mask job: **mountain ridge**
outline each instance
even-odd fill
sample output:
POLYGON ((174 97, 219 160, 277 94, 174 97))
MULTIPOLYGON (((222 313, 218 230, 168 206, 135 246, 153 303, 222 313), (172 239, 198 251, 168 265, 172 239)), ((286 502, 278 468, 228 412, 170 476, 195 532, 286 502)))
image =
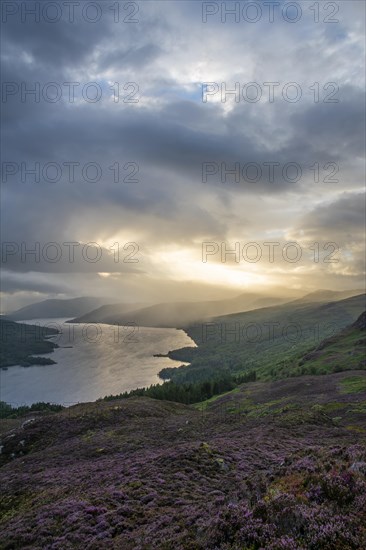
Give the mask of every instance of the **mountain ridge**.
POLYGON ((15 321, 42 318, 72 317, 76 315, 80 315, 94 307, 98 307, 104 303, 106 299, 91 297, 76 297, 78 298, 64 299, 49 299, 34 303, 24 307, 5 315, 6 318, 15 321))

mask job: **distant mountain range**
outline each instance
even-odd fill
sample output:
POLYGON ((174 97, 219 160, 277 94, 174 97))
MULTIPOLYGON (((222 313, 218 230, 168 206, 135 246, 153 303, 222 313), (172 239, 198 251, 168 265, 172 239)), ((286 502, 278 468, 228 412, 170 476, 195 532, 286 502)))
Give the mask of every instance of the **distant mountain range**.
POLYGON ((139 326, 177 328, 202 320, 208 320, 218 316, 244 312, 263 308, 272 307, 287 303, 291 303, 295 306, 313 302, 320 303, 337 301, 361 294, 363 290, 343 291, 336 291, 320 290, 306 295, 299 299, 290 301, 287 297, 266 296, 256 293, 244 293, 234 298, 222 300, 195 302, 183 302, 161 303, 145 307, 132 304, 126 304, 106 305, 69 321, 73 323, 100 323, 125 325, 132 322, 139 326))
POLYGON ((302 297, 291 302, 293 304, 298 304, 312 302, 330 302, 337 301, 349 298, 358 295, 365 293, 365 289, 361 289, 341 291, 337 291, 325 290, 321 289, 316 291, 309 293, 302 297))
POLYGON ((119 304, 111 306, 105 306, 78 317, 70 321, 76 323, 103 323, 124 325, 133 322, 140 326, 155 327, 178 328, 193 322, 214 317, 218 315, 222 315, 278 305, 287 302, 286 298, 268 296, 252 293, 240 295, 232 299, 196 302, 181 302, 161 303, 145 307, 134 307, 130 304, 119 304))
POLYGON ((151 305, 144 303, 122 303, 106 304, 107 298, 87 297, 80 297, 72 299, 51 299, 29 305, 7 315, 6 318, 15 321, 43 318, 55 318, 59 317, 70 318, 70 323, 100 323, 125 325, 133 322, 140 326, 178 328, 198 321, 211 319, 218 316, 227 315, 280 305, 288 303, 297 306, 314 302, 317 303, 337 301, 361 294, 363 290, 340 291, 320 290, 313 292, 295 300, 287 296, 285 289, 281 295, 274 296, 257 293, 244 293, 229 299, 194 302, 185 301, 161 303, 151 305))
POLYGON ((130 311, 135 311, 149 306, 143 303, 118 303, 114 304, 105 304, 95 309, 92 309, 67 322, 74 323, 109 323, 109 321, 104 320, 111 318, 115 316, 123 315, 130 311))
POLYGON ((44 301, 31 304, 7 315, 6 318, 15 321, 42 318, 72 317, 82 315, 93 309, 102 305, 106 300, 105 298, 85 297, 79 297, 72 299, 49 299, 44 301))

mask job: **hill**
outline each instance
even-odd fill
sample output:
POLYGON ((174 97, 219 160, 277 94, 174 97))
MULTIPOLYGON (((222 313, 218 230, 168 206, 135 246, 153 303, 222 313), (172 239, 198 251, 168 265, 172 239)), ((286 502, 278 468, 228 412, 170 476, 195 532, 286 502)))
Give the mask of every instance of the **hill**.
POLYGON ((293 301, 292 304, 300 304, 310 302, 328 302, 337 301, 359 295, 365 293, 365 289, 352 290, 342 291, 337 291, 325 290, 319 289, 293 301))
POLYGON ((51 353, 58 345, 46 339, 58 333, 55 329, 26 324, 16 323, 7 319, 0 319, 0 339, 1 343, 0 360, 0 367, 5 368, 15 365, 25 366, 36 365, 47 365, 56 363, 52 359, 44 357, 35 357, 35 355, 51 353))
MULTIPOLYGON (((283 291, 277 290, 276 296, 268 296, 256 293, 244 293, 231 299, 196 302, 181 302, 161 303, 152 305, 119 303, 111 305, 105 305, 70 320, 71 323, 101 323, 125 325, 133 321, 140 326, 176 328, 192 323, 204 320, 208 320, 218 316, 241 312, 288 303, 291 298, 283 291)), ((297 304, 312 302, 325 302, 339 300, 363 293, 360 291, 333 291, 321 290, 306 295, 291 302, 297 304)))
POLYGON ((312 351, 306 354, 299 362, 302 374, 314 374, 320 371, 323 373, 348 370, 354 368, 366 368, 366 311, 364 311, 354 323, 333 336, 324 340, 312 351))
POLYGON ((161 303, 146 307, 132 309, 132 306, 128 304, 119 304, 111 306, 106 306, 90 312, 84 316, 73 319, 69 322, 103 323, 125 325, 133 321, 139 326, 174 328, 178 328, 190 323, 205 319, 209 319, 215 316, 244 311, 266 306, 284 303, 288 300, 283 297, 264 296, 259 294, 247 293, 231 299, 199 302, 183 302, 161 303))
POLYGON ((84 314, 77 317, 66 322, 73 323, 106 323, 105 319, 124 314, 130 311, 135 311, 144 307, 146 307, 146 304, 138 304, 119 303, 115 304, 106 304, 92 310, 90 310, 84 314))
POLYGON ((177 382, 188 381, 196 381, 211 377, 216 373, 227 370, 237 374, 256 369, 258 375, 264 379, 299 374, 299 361, 304 354, 314 349, 323 339, 335 334, 355 321, 365 309, 365 294, 338 301, 326 303, 292 303, 214 318, 211 323, 199 323, 185 327, 186 333, 197 343, 197 348, 185 348, 169 352, 169 358, 191 363, 190 365, 174 368, 163 369, 160 374, 164 378, 169 378, 177 382))
POLYGON ((32 413, 1 437, 1 456, 0 481, 2 489, 0 530, 1 548, 63 549, 186 550, 244 549, 289 550, 359 550, 366 547, 366 458, 365 371, 353 371, 315 377, 309 376, 273 382, 257 382, 246 384, 223 396, 196 407, 143 398, 79 405, 54 414, 32 413))
POLYGON ((272 372, 268 373, 268 369, 263 371, 261 368, 249 370, 243 374, 239 374, 226 369, 217 369, 212 372, 206 372, 207 378, 193 382, 188 380, 170 380, 162 384, 154 384, 147 388, 140 388, 127 392, 123 392, 117 395, 106 396, 104 400, 110 400, 140 396, 151 397, 155 399, 173 401, 188 404, 198 403, 212 398, 216 399, 218 395, 234 390, 242 384, 254 381, 260 378, 281 379, 309 374, 321 374, 366 368, 365 335, 366 312, 363 312, 353 324, 330 338, 324 340, 312 351, 299 360, 285 365, 280 365, 272 372))
POLYGON ((82 315, 95 308, 105 303, 105 299, 90 297, 79 297, 72 299, 49 299, 29 305, 7 315, 7 318, 14 321, 41 318, 73 317, 82 315))

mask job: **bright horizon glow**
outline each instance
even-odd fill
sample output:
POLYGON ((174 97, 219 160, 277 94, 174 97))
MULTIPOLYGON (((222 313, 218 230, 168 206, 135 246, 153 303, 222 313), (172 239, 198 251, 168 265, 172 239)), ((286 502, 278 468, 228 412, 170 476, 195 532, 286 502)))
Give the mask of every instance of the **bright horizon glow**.
POLYGON ((34 250, 35 243, 58 243, 63 249, 63 258, 55 262, 10 254, 3 263, 2 285, 4 309, 14 310, 39 298, 98 296, 113 301, 128 297, 129 301, 155 302, 220 298, 247 290, 262 292, 323 289, 338 290, 359 289, 364 284, 365 205, 364 194, 365 164, 364 43, 365 33, 365 3, 340 0, 336 25, 323 20, 332 10, 320 10, 318 23, 314 21, 315 12, 301 0, 302 17, 292 24, 281 16, 281 6, 274 7, 274 23, 268 23, 268 5, 257 22, 236 21, 231 13, 223 21, 219 10, 203 21, 200 2, 140 2, 136 23, 117 25, 107 5, 100 22, 88 23, 77 5, 73 23, 63 17, 51 24, 41 19, 36 25, 32 14, 22 23, 20 11, 9 15, 2 45, 4 81, 16 84, 3 103, 3 160, 13 166, 2 183, 3 241, 34 250), (202 243, 241 243, 295 240, 305 251, 299 264, 288 262, 279 255, 273 263, 264 255, 256 264, 241 258, 236 265, 231 254, 223 262, 219 253, 202 262, 202 243), (80 245, 73 263, 68 258, 63 243, 97 243, 104 255, 97 264, 82 257, 80 245), (335 243, 339 250, 338 263, 325 262, 327 243, 335 243), (310 249, 318 241, 321 261, 313 261, 310 249), (134 249, 123 249, 127 243, 136 243, 133 263, 127 261, 134 249), (42 172, 48 162, 62 167, 59 177, 55 168, 42 172), (32 172, 37 163, 42 169, 38 179, 32 172), (66 166, 76 164, 73 179, 66 166), (119 259, 116 263, 116 242, 119 247, 119 259), (301 92, 293 102, 294 89, 301 92))

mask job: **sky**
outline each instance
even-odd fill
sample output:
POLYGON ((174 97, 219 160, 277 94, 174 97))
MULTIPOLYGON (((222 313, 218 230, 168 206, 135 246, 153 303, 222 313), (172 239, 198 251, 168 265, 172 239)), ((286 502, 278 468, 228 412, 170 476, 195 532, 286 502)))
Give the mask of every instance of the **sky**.
POLYGON ((2 2, 2 77, 2 312, 45 299, 99 295, 111 302, 194 300, 227 297, 246 292, 309 292, 321 288, 339 290, 363 288, 364 258, 365 105, 364 101, 365 5, 362 1, 312 2, 225 2, 173 1, 103 2, 2 2))

